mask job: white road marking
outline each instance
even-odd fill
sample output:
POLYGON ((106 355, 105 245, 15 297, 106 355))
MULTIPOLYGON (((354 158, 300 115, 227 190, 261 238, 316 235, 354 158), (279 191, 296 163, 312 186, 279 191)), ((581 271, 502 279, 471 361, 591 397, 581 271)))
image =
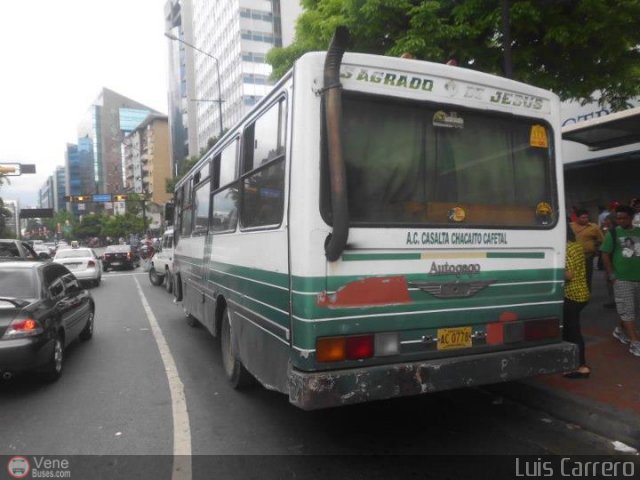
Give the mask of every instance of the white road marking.
POLYGON ((183 383, 180 379, 176 365, 164 336, 140 286, 138 279, 134 277, 135 282, 154 337, 156 341, 165 369, 170 389, 172 403, 173 425, 174 436, 173 443, 173 465, 172 480, 188 480, 192 479, 191 448, 191 438, 190 425, 183 383))

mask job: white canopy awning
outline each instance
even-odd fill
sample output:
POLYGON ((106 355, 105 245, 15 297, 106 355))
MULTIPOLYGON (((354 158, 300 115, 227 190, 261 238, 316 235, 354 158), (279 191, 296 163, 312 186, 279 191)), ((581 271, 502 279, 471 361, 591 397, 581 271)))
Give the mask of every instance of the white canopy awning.
POLYGON ((588 146, 590 150, 600 150, 608 148, 617 147, 640 142, 640 107, 636 107, 630 109, 604 116, 565 127, 562 130, 562 139, 577 142, 588 146))

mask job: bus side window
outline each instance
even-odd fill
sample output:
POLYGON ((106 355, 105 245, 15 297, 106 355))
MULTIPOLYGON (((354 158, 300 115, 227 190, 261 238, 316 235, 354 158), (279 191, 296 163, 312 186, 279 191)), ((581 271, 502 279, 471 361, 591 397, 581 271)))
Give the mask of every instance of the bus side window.
POLYGON ((281 99, 273 105, 251 125, 246 129, 243 139, 244 150, 243 167, 242 197, 240 218, 242 226, 248 228, 275 226, 279 225, 282 219, 284 203, 284 185, 285 165, 284 161, 285 129, 285 100, 281 99))
POLYGON ((237 186, 232 185, 231 186, 217 192, 212 195, 212 213, 210 230, 217 233, 235 231, 238 217, 238 202, 239 198, 237 186))
POLYGON ((206 181, 196 188, 194 199, 194 206, 193 211, 195 214, 193 235, 201 235, 206 234, 208 226, 209 220, 210 190, 210 181, 206 181))

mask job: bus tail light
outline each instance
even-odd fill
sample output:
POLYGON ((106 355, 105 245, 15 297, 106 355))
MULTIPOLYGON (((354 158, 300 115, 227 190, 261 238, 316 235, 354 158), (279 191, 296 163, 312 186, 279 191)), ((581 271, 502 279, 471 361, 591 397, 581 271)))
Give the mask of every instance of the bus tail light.
POLYGON ((350 360, 355 360, 373 357, 374 353, 374 335, 364 335, 358 336, 347 337, 346 342, 346 357, 350 360))
POLYGON ((381 333, 375 334, 334 337, 325 337, 317 339, 316 346, 316 360, 319 362, 334 362, 348 360, 359 360, 369 358, 376 356, 387 356, 399 354, 399 342, 397 333, 381 333))
POLYGON ((341 361, 346 358, 346 337, 328 337, 324 338, 317 339, 316 350, 316 358, 318 362, 330 362, 341 361))
POLYGON ((559 319, 555 318, 534 320, 525 322, 524 331, 524 337, 526 341, 559 338, 561 335, 560 324, 559 319))

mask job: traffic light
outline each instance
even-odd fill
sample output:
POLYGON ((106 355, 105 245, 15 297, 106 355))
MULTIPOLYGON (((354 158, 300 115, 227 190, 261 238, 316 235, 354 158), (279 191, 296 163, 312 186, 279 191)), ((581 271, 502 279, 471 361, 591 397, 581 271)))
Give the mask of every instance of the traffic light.
POLYGON ((82 203, 89 202, 91 199, 91 197, 87 195, 79 195, 73 197, 73 201, 77 202, 78 203, 82 203))
POLYGON ((126 194, 116 194, 114 196, 113 195, 114 201, 120 202, 128 200, 128 195, 126 194))

